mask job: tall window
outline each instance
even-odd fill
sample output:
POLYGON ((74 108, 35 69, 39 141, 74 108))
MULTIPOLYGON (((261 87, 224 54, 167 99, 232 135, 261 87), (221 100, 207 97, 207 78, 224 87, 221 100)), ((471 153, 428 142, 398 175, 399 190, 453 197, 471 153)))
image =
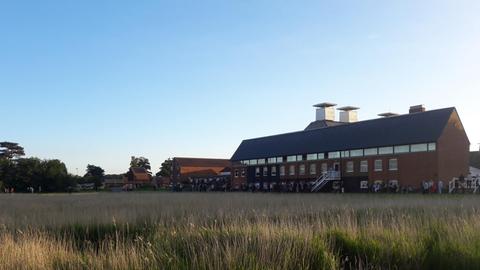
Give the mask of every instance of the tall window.
POLYGON ((368 172, 368 160, 362 160, 360 163, 360 172, 364 173, 368 172))
POLYGON ((305 165, 303 164, 302 163, 299 167, 299 174, 301 175, 305 175, 305 165))
POLYGON ((241 177, 245 177, 246 173, 244 168, 241 173, 241 177))
POLYGON ((354 171, 354 162, 352 161, 348 161, 346 165, 346 172, 349 173, 353 173, 354 171))
POLYGON ((294 176, 295 174, 295 165, 290 165, 289 168, 289 174, 290 176, 294 176))
POLYGON ((277 168, 274 166, 272 166, 271 169, 271 176, 276 176, 277 174, 277 168))
POLYGON ((389 159, 389 170, 392 171, 397 171, 398 169, 398 160, 396 159, 389 159))
POLYGON ((328 164, 326 163, 322 163, 321 168, 322 172, 327 172, 328 168, 328 164))
POLYGON ((383 161, 381 160, 375 160, 374 166, 374 170, 378 172, 378 171, 382 171, 383 169, 383 161))
POLYGON ((264 177, 268 176, 268 167, 263 167, 263 175, 264 177))
POLYGON ((316 175, 316 164, 310 164, 310 175, 316 175))
POLYGON ((258 167, 255 168, 255 173, 256 177, 259 177, 260 175, 260 168, 258 167))
POLYGON ((235 175, 234 173, 236 179, 237 177, 238 179, 239 173, 239 171, 237 170, 235 170, 235 175))
POLYGON ((285 176, 285 166, 280 166, 280 176, 285 176))

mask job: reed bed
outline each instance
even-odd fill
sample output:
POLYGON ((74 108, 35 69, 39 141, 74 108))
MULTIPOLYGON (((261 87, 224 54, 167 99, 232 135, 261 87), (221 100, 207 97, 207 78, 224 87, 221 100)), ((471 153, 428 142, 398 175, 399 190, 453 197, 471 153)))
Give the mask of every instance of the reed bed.
POLYGON ((438 195, 314 194, 194 193, 105 193, 40 195, 36 194, 0 194, 0 269, 480 269, 480 197, 473 195, 438 195))

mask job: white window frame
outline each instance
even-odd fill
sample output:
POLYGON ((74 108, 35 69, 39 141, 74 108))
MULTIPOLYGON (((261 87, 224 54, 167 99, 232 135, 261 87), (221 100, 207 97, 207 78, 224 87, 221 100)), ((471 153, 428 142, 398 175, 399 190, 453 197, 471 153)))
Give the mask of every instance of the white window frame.
POLYGON ((276 170, 277 167, 276 166, 272 166, 271 169, 271 176, 275 177, 276 175, 277 177, 277 168, 276 170))
POLYGON ((383 160, 381 159, 376 159, 374 162, 374 170, 375 172, 379 172, 383 171, 383 160), (377 166, 377 163, 380 162, 380 167, 377 166))
POLYGON ((398 171, 398 159, 396 158, 393 158, 389 159, 389 171, 398 171), (392 162, 394 162, 393 164, 396 166, 392 166, 392 162))
POLYGON ((289 176, 295 176, 296 170, 295 165, 290 165, 289 168, 289 176))
POLYGON ((306 171, 306 167, 305 164, 300 164, 299 167, 299 175, 303 175, 301 176, 305 175, 306 171))
POLYGON ((369 164, 368 160, 361 160, 360 163, 360 172, 363 173, 368 173, 368 162, 369 164))
POLYGON ((346 172, 349 173, 353 173, 354 171, 354 161, 347 161, 346 166, 346 172))
POLYGON ((285 176, 285 171, 286 169, 284 165, 283 165, 281 166, 280 167, 280 176, 285 176))
POLYGON ((317 172, 316 163, 313 163, 309 165, 309 171, 310 175, 316 175, 317 172))

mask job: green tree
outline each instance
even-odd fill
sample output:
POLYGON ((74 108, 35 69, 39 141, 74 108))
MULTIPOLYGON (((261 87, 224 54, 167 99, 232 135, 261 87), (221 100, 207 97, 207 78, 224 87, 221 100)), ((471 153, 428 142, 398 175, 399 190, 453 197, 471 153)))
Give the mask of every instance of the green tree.
POLYGON ((143 168, 149 172, 150 174, 151 167, 150 163, 148 159, 149 158, 141 157, 135 157, 133 155, 130 163, 130 167, 132 168, 134 167, 143 168))
POLYGON ((8 142, 0 142, 0 159, 9 159, 18 158, 25 155, 24 148, 20 146, 19 145, 18 143, 8 142))
POLYGON ((156 176, 166 177, 170 177, 172 173, 172 166, 173 162, 171 158, 166 159, 161 165, 159 172, 157 172, 156 176))
POLYGON ((89 164, 87 167, 87 172, 84 176, 85 181, 96 184, 95 185, 95 188, 96 190, 101 186, 105 176, 104 172, 105 172, 101 167, 89 164))

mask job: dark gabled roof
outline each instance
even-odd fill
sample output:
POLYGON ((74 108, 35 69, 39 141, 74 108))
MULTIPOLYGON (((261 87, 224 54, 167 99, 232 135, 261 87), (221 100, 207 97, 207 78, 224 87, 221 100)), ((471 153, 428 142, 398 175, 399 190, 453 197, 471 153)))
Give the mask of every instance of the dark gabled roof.
POLYGON ((305 129, 305 131, 310 130, 322 128, 336 126, 346 124, 346 123, 334 121, 328 120, 316 120, 318 121, 311 122, 305 129))
POLYGON ((437 141, 447 123, 450 116, 455 110, 455 108, 448 108, 376 119, 336 126, 290 133, 259 138, 254 139, 244 140, 231 158, 234 161, 309 153, 317 153, 374 147, 431 142, 437 141))
POLYGON ((174 159, 176 163, 180 166, 195 167, 226 167, 230 166, 230 160, 226 159, 203 158, 202 158, 180 157, 175 157, 174 159))

